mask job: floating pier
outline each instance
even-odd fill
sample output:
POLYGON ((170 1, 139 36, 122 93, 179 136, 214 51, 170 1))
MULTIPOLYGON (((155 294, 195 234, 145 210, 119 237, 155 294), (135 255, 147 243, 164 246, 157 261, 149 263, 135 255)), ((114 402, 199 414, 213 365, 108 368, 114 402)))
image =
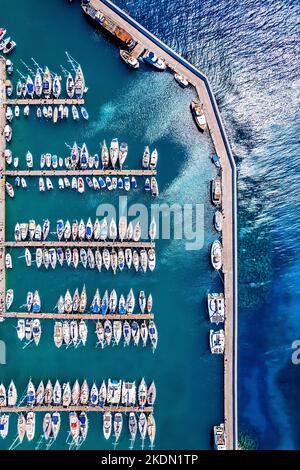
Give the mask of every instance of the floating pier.
POLYGON ((102 241, 50 241, 44 240, 42 241, 5 241, 4 246, 9 248, 24 247, 30 248, 31 247, 41 248, 46 247, 77 248, 137 248, 155 248, 155 242, 130 242, 132 241, 124 242, 102 241))
POLYGON ((17 105, 22 106, 30 105, 41 106, 52 105, 56 106, 65 105, 84 105, 84 99, 52 99, 36 98, 30 99, 32 98, 28 98, 6 99, 5 97, 4 104, 7 106, 13 106, 17 105))
POLYGON ((4 407, 0 407, 1 413, 27 413, 32 411, 37 412, 70 412, 72 411, 79 412, 83 411, 88 412, 120 412, 127 413, 131 412, 140 413, 142 412, 147 413, 153 413, 153 406, 148 406, 141 408, 138 406, 117 406, 113 405, 100 407, 102 406, 78 405, 72 405, 65 407, 62 405, 56 405, 50 406, 46 405, 40 406, 32 406, 24 406, 4 407))
POLYGON ((122 314, 124 315, 116 314, 109 314, 101 315, 103 314, 85 313, 44 313, 22 312, 7 312, 2 315, 0 313, 0 318, 16 318, 21 319, 26 318, 35 319, 72 320, 136 320, 154 320, 154 313, 144 314, 122 314))
POLYGON ((81 169, 75 170, 64 169, 56 170, 42 170, 7 170, 2 173, 6 176, 16 176, 29 177, 34 176, 34 177, 69 176, 146 176, 155 176, 158 172, 155 170, 146 170, 141 169, 133 170, 120 169, 116 170, 110 169, 104 170, 100 169, 96 170, 95 169, 79 170, 81 169))
POLYGON ((128 33, 137 43, 132 51, 133 55, 138 58, 147 50, 153 51, 157 56, 163 59, 169 69, 184 76, 195 89, 199 99, 203 106, 209 131, 217 154, 220 160, 222 180, 222 209, 224 218, 222 236, 225 307, 225 337, 224 372, 224 417, 226 441, 226 446, 229 450, 238 448, 237 390, 237 356, 238 352, 237 341, 238 316, 237 303, 237 190, 236 183, 237 175, 235 162, 230 147, 214 95, 212 91, 207 77, 190 63, 179 55, 126 13, 109 0, 90 0, 87 5, 93 12, 87 14, 93 18, 92 13, 98 11, 128 33))

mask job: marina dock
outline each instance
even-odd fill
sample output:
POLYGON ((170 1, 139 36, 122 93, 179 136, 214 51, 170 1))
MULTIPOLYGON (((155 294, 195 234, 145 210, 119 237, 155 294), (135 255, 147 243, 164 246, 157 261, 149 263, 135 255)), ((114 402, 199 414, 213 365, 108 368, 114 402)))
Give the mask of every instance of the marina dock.
POLYGON ((152 51, 159 57, 163 59, 170 70, 186 77, 190 83, 194 87, 199 99, 203 106, 209 131, 214 145, 215 151, 219 158, 221 166, 222 186, 222 210, 224 218, 222 235, 223 255, 224 291, 225 299, 225 340, 224 371, 224 420, 227 449, 238 449, 237 390, 237 356, 238 352, 237 343, 238 314, 237 305, 237 180, 236 166, 217 104, 207 77, 195 67, 179 55, 126 13, 109 0, 90 0, 88 4, 89 8, 98 11, 112 20, 118 26, 130 34, 137 43, 132 52, 135 57, 140 57, 146 49, 152 51))
POLYGON ((5 318, 28 318, 35 319, 72 320, 154 320, 154 313, 144 314, 125 314, 121 315, 117 314, 99 314, 91 313, 93 314, 83 313, 44 313, 22 312, 7 312, 2 315, 0 313, 0 317, 5 318))
POLYGON ((67 407, 54 405, 32 406, 20 406, 8 407, 1 407, 1 413, 27 413, 31 411, 38 412, 68 412, 72 411, 79 412, 83 411, 88 412, 96 412, 100 413, 109 412, 117 412, 126 413, 133 412, 138 413, 142 412, 147 413, 153 413, 153 406, 147 406, 143 408, 136 406, 117 406, 113 405, 109 406, 104 406, 102 407, 98 405, 93 406, 85 405, 71 405, 67 407))
POLYGON ((3 176, 3 171, 5 168, 5 159, 4 152, 6 145, 4 134, 4 129, 6 122, 4 103, 6 99, 5 81, 6 77, 6 65, 5 60, 0 54, 0 315, 4 310, 6 285, 5 276, 5 249, 3 244, 5 239, 5 179, 3 176))
POLYGON ((24 247, 30 248, 31 247, 55 247, 68 248, 66 247, 75 248, 82 248, 86 247, 95 248, 152 248, 156 245, 152 242, 130 242, 132 241, 124 242, 102 241, 78 241, 80 242, 72 241, 50 241, 44 240, 42 241, 5 241, 4 246, 9 248, 24 247))
POLYGON ((115 170, 111 169, 105 170, 97 170, 93 169, 85 170, 77 170, 61 169, 59 170, 8 170, 3 172, 3 175, 8 176, 17 176, 28 177, 32 176, 36 177, 45 176, 43 177, 60 176, 110 176, 108 175, 117 176, 155 176, 158 172, 155 170, 115 170))
POLYGON ((5 106, 17 106, 15 105, 23 106, 30 105, 41 106, 45 105, 46 106, 52 105, 56 106, 63 105, 84 105, 84 99, 51 99, 37 98, 39 99, 33 98, 29 98, 6 99, 6 97, 4 102, 5 106))

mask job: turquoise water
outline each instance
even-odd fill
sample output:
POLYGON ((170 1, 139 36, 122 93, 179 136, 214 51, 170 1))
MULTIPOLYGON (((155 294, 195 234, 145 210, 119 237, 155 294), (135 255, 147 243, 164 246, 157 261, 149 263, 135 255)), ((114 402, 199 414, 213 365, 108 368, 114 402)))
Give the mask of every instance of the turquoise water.
MULTIPOLYGON (((21 250, 12 250, 14 269, 7 274, 7 286, 15 290, 14 309, 24 304, 27 290, 39 289, 44 311, 52 311, 60 294, 86 284, 90 301, 98 286, 101 293, 107 289, 127 294, 131 286, 136 293, 141 289, 153 294, 155 319, 159 332, 159 344, 154 356, 150 348, 110 347, 103 350, 95 349, 96 340, 93 322, 89 322, 89 336, 86 348, 56 350, 53 341, 53 321, 43 321, 41 342, 38 348, 32 345, 23 350, 15 334, 15 321, 10 320, 0 325, 0 334, 7 346, 7 364, 0 369, 1 379, 6 385, 13 378, 20 394, 24 389, 30 376, 36 384, 42 379, 69 381, 87 378, 90 383, 111 377, 138 381, 144 376, 147 382, 155 379, 158 395, 155 411, 157 426, 156 449, 207 449, 211 447, 211 431, 214 424, 223 421, 223 377, 222 358, 212 357, 208 349, 208 335, 209 327, 205 298, 208 291, 219 291, 222 287, 220 277, 210 269, 208 247, 216 236, 212 224, 213 211, 209 199, 209 182, 217 172, 209 160, 213 150, 207 135, 199 135, 189 111, 189 104, 193 96, 192 90, 181 90, 168 73, 160 74, 142 66, 137 73, 130 71, 119 59, 117 47, 95 31, 83 16, 79 7, 60 0, 53 0, 49 10, 49 3, 28 0, 26 10, 39 11, 38 15, 24 15, 24 11, 17 11, 18 1, 3 0, 2 5, 2 21, 19 45, 12 56, 15 65, 14 82, 18 79, 17 69, 26 74, 21 58, 32 67, 31 56, 42 66, 48 65, 52 71, 60 71, 60 64, 68 68, 65 54, 66 50, 82 64, 89 90, 86 96, 86 106, 90 115, 89 123, 68 121, 55 126, 44 120, 38 121, 33 112, 28 119, 21 117, 13 122, 13 140, 11 146, 14 154, 20 157, 23 167, 27 150, 32 151, 37 167, 40 153, 50 152, 65 156, 67 150, 65 143, 72 145, 75 139, 79 144, 86 142, 91 152, 99 152, 99 143, 105 138, 108 143, 114 136, 130 144, 126 168, 139 168, 144 145, 156 146, 159 152, 158 179, 160 191, 159 203, 203 204, 205 213, 205 232, 203 249, 196 251, 186 251, 184 241, 162 240, 157 241, 157 270, 153 273, 137 274, 132 271, 114 276, 110 273, 99 273, 81 269, 75 270, 65 267, 47 271, 27 268, 21 250), (55 17, 55 35, 52 21, 55 17)), ((45 218, 50 218, 53 227, 56 219, 95 218, 99 203, 112 203, 117 207, 119 195, 97 194, 87 190, 83 197, 70 191, 39 194, 36 179, 31 179, 27 191, 18 190, 14 200, 7 200, 7 239, 12 239, 14 223, 32 218, 40 222, 45 218)), ((89 435, 82 449, 112 449, 113 440, 104 441, 101 416, 91 412, 89 435)), ((60 435, 52 448, 65 449, 68 430, 67 415, 64 413, 60 435)), ((16 417, 11 417, 9 437, 0 443, 0 448, 5 449, 9 447, 16 433, 16 417)), ((140 190, 129 195, 129 203, 143 202, 150 207, 151 199, 140 190)), ((42 430, 40 414, 37 423, 35 441, 30 444, 24 441, 22 448, 34 449, 42 430)), ((129 445, 129 432, 124 429, 117 449, 127 449, 129 445)), ((141 443, 137 440, 134 447, 139 448, 141 443)))

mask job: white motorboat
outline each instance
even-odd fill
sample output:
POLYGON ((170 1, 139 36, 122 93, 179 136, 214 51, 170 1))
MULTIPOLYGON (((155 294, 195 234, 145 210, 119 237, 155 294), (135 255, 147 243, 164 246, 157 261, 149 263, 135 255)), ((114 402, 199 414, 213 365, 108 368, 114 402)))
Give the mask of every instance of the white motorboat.
POLYGON ((180 74, 176 73, 174 74, 174 78, 176 81, 178 83, 184 88, 188 87, 189 83, 187 79, 187 78, 180 74))
POLYGON ((215 270, 220 270, 222 266, 223 262, 222 247, 221 243, 219 240, 215 240, 212 245, 211 248, 211 261, 212 265, 215 270))
POLYGON ((218 324, 224 322, 225 318, 225 307, 224 294, 222 293, 219 294, 215 293, 210 294, 209 292, 207 300, 210 322, 218 324))
POLYGON ((212 354, 222 354, 224 353, 225 343, 225 334, 223 328, 218 331, 210 330, 209 340, 210 342, 210 349, 212 354))
POLYGON ((215 229, 219 232, 223 231, 222 230, 223 222, 223 216, 221 211, 216 211, 214 215, 214 223, 215 229))

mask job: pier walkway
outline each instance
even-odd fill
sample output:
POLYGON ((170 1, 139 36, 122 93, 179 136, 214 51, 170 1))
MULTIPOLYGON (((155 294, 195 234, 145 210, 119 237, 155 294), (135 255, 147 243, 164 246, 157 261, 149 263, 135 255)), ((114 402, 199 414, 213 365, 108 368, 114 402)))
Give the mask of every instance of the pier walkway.
POLYGON ((126 314, 122 315, 116 314, 109 314, 101 315, 103 314, 85 313, 44 313, 22 312, 7 312, 2 315, 0 313, 0 317, 5 318, 16 318, 20 319, 25 318, 35 319, 72 320, 136 320, 150 320, 154 319, 154 313, 144 314, 126 314))
POLYGON ((237 299, 237 193, 236 180, 237 176, 235 163, 217 105, 207 77, 194 66, 174 51, 126 13, 109 0, 90 0, 89 5, 114 21, 116 25, 122 28, 132 36, 138 43, 134 55, 138 57, 147 49, 152 51, 166 62, 169 69, 186 77, 194 87, 201 102, 205 113, 209 131, 217 154, 220 160, 222 180, 222 208, 224 219, 222 236, 225 307, 226 311, 225 332, 224 381, 224 418, 227 449, 238 449, 237 390, 237 334, 238 322, 237 299))
POLYGON ((157 174, 156 170, 146 170, 141 169, 135 170, 118 169, 118 170, 109 169, 105 170, 99 169, 74 170, 68 169, 35 170, 19 170, 7 170, 2 173, 6 176, 16 176, 29 177, 33 176, 36 177, 45 176, 43 177, 60 176, 146 176, 151 177, 157 174))
POLYGON ((4 103, 6 98, 5 82, 6 76, 6 63, 4 58, 0 54, 0 315, 5 309, 5 291, 6 287, 5 274, 5 249, 3 245, 5 238, 5 179, 3 176, 3 172, 5 169, 5 158, 4 153, 6 145, 4 134, 4 128, 6 123, 5 112, 5 107, 4 103))
POLYGON ((102 241, 50 241, 45 240, 41 241, 5 241, 4 246, 9 248, 24 247, 30 248, 31 247, 58 247, 65 248, 69 247, 78 248, 137 248, 154 248, 155 244, 154 242, 130 242, 132 241, 124 242, 102 241))
POLYGON ((111 411, 116 412, 121 412, 126 413, 133 412, 137 413, 141 412, 148 413, 153 413, 153 406, 145 406, 143 409, 138 406, 119 406, 113 405, 100 407, 102 406, 78 405, 72 405, 65 407, 62 405, 42 405, 24 406, 20 406, 8 407, 0 407, 1 413, 26 413, 31 411, 38 412, 70 412, 72 411, 79 412, 83 411, 88 412, 100 412, 102 413, 111 411))

